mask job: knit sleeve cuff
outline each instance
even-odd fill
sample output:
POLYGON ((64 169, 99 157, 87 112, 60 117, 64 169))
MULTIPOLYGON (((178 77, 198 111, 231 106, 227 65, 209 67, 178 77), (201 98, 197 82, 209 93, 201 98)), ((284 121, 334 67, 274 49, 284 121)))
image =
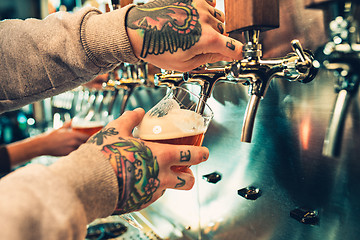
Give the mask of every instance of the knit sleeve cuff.
POLYGON ((105 14, 101 14, 95 11, 89 12, 84 18, 81 27, 81 41, 88 57, 99 67, 111 67, 112 65, 116 65, 122 62, 126 62, 132 64, 137 64, 140 60, 135 56, 127 34, 125 23, 125 19, 128 12, 134 5, 130 5, 105 14))

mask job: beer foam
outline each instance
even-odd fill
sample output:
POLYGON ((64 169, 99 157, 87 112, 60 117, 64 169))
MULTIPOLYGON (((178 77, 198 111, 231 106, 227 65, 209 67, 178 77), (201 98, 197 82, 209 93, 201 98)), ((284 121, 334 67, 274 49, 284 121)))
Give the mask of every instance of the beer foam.
POLYGON ((188 110, 178 108, 170 109, 167 114, 160 117, 155 116, 150 114, 146 114, 140 124, 137 128, 136 135, 142 139, 147 140, 151 140, 170 139, 174 138, 191 136, 203 133, 206 131, 206 126, 204 125, 204 121, 203 117, 199 114, 195 112, 188 110))
POLYGON ((104 123, 100 121, 90 121, 82 120, 74 121, 73 119, 71 126, 71 127, 76 128, 91 128, 100 127, 104 126, 104 123))

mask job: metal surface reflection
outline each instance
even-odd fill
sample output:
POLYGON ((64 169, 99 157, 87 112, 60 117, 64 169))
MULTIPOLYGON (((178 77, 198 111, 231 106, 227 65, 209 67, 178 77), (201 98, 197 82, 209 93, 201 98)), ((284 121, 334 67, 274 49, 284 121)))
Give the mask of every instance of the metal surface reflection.
POLYGON ((241 236, 246 239, 275 239, 279 240, 300 239, 355 239, 360 232, 358 225, 360 218, 360 192, 357 186, 359 182, 360 166, 358 159, 360 140, 356 136, 359 132, 360 120, 357 109, 350 112, 346 120, 347 124, 344 130, 344 155, 339 160, 322 156, 322 145, 332 108, 331 102, 337 98, 332 91, 334 76, 326 71, 321 71, 318 80, 305 86, 275 82, 271 86, 258 113, 258 123, 254 131, 254 140, 252 144, 239 143, 241 130, 237 120, 243 116, 248 98, 247 94, 231 95, 226 93, 240 93, 244 91, 240 85, 221 84, 215 88, 213 97, 208 100, 215 113, 215 117, 204 139, 204 145, 210 148, 210 159, 192 170, 197 174, 197 187, 188 192, 176 191, 167 191, 164 197, 142 212, 155 226, 160 226, 164 222, 172 224, 174 232, 181 232, 180 236, 164 235, 171 239, 237 239, 241 236), (290 217, 290 211, 302 207, 318 210, 319 225, 305 225, 290 217), (250 201, 237 195, 237 190, 247 186, 255 186, 262 190, 261 197, 254 201, 250 201), (222 179, 216 184, 212 184, 203 179, 202 176, 215 171, 221 173, 222 179), (218 102, 215 96, 226 96, 226 101, 221 97, 218 102))

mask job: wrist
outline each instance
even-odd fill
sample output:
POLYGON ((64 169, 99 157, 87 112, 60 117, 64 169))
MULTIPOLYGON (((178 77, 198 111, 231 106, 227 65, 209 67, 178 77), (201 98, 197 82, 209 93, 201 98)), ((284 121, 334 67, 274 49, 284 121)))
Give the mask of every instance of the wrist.
POLYGON ((144 31, 139 29, 132 29, 131 26, 131 19, 133 19, 134 10, 136 10, 136 7, 134 6, 131 8, 130 8, 126 15, 125 21, 125 25, 128 38, 134 54, 138 59, 142 59, 140 57, 142 45, 142 41, 143 41, 142 37, 144 33, 144 31))

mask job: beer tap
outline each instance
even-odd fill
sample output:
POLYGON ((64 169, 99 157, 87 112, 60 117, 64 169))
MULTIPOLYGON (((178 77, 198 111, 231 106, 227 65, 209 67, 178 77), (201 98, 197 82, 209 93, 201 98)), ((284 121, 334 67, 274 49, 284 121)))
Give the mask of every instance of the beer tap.
POLYGON ((265 95, 271 81, 275 78, 285 79, 289 81, 297 81, 303 83, 307 83, 313 80, 319 70, 314 64, 314 58, 311 52, 306 50, 303 50, 298 40, 294 40, 290 43, 294 52, 288 54, 284 57, 269 59, 261 59, 261 46, 258 41, 259 30, 248 30, 244 32, 246 41, 243 50, 243 60, 231 64, 228 71, 232 78, 235 79, 243 78, 247 79, 246 85, 250 85, 248 91, 250 98, 245 113, 243 124, 241 140, 243 142, 251 142, 251 141, 255 118, 260 101, 265 95))
POLYGON ((320 48, 316 57, 320 64, 323 68, 333 72, 337 78, 334 89, 337 94, 337 96, 324 141, 322 155, 329 157, 339 157, 341 152, 341 146, 344 129, 345 121, 350 104, 358 92, 360 77, 360 33, 356 16, 359 16, 360 6, 360 2, 351 0, 333 1, 328 1, 322 0, 321 2, 313 0, 306 6, 310 8, 319 8, 324 10, 325 15, 329 19, 325 19, 329 32, 329 42, 320 48))
POLYGON ((109 96, 109 98, 107 106, 105 110, 107 112, 103 114, 106 114, 107 116, 111 116, 112 114, 114 104, 118 95, 119 90, 114 86, 118 83, 117 82, 115 79, 115 73, 114 71, 110 71, 109 74, 108 80, 105 84, 105 82, 102 84, 103 90, 107 92, 107 96, 109 96))
MULTIPOLYGON (((215 65, 208 64, 199 67, 189 72, 183 74, 185 82, 198 84, 201 86, 200 99, 203 101, 199 101, 199 105, 197 107, 196 111, 200 113, 204 111, 205 104, 207 100, 211 95, 216 83, 220 81, 229 82, 226 76, 227 74, 226 65, 222 67, 215 65)), ((244 82, 247 80, 238 79, 234 79, 230 82, 244 82)))
POLYGON ((165 86, 171 89, 171 88, 181 86, 183 83, 184 85, 183 73, 179 72, 164 70, 162 70, 161 73, 157 74, 155 74, 154 79, 154 85, 159 87, 161 86, 165 86))
MULTIPOLYGON (((145 83, 147 75, 146 67, 142 66, 141 68, 141 64, 134 65, 125 63, 123 65, 122 63, 122 68, 120 71, 119 77, 117 80, 117 84, 114 86, 118 89, 123 89, 124 92, 121 104, 120 115, 124 113, 127 104, 129 99, 135 88, 145 83)), ((142 64, 146 64, 147 63, 142 63, 142 64)))
POLYGON ((284 57, 269 59, 262 59, 262 46, 259 40, 261 32, 273 29, 279 27, 279 0, 273 0, 236 1, 236 6, 241 9, 245 10, 243 14, 234 11, 234 1, 230 0, 225 0, 225 6, 227 29, 231 34, 243 33, 245 39, 243 49, 243 60, 232 63, 230 67, 230 74, 233 79, 244 78, 248 79, 249 91, 250 98, 246 110, 243 123, 241 142, 251 142, 255 118, 260 101, 265 95, 270 83, 272 79, 278 78, 305 83, 312 81, 319 70, 313 65, 314 58, 311 52, 303 50, 298 40, 294 40, 290 43, 294 52, 284 57))
POLYGON ((278 0, 236 1, 236 7, 234 1, 226 0, 225 5, 227 29, 232 33, 243 33, 245 40, 243 48, 243 60, 233 62, 223 68, 214 68, 202 67, 184 74, 185 81, 198 81, 202 87, 202 97, 205 101, 210 95, 215 85, 219 80, 234 83, 241 83, 249 86, 249 92, 250 98, 247 106, 243 123, 241 139, 242 142, 251 142, 255 118, 260 101, 265 95, 271 80, 275 78, 282 78, 291 81, 298 81, 304 83, 312 81, 319 70, 314 65, 314 57, 310 51, 303 50, 298 40, 293 40, 291 43, 294 52, 284 57, 271 59, 261 59, 262 55, 262 46, 259 41, 261 32, 279 27, 279 4, 278 0), (246 9, 245 14, 240 14, 233 9, 246 9))

